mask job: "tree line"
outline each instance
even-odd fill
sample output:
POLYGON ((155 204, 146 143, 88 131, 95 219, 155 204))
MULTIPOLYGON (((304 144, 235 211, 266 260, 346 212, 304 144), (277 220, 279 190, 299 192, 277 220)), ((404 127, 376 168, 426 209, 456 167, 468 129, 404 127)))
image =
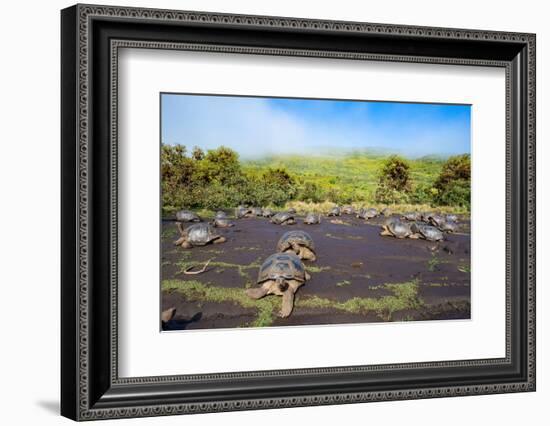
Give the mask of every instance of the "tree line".
POLYGON ((459 206, 469 208, 470 202, 470 155, 452 156, 443 164, 440 173, 432 184, 415 184, 411 176, 410 166, 406 160, 397 156, 391 156, 385 160, 379 173, 378 183, 374 194, 358 193, 334 186, 323 186, 301 175, 293 174, 281 167, 269 167, 252 173, 244 171, 237 153, 233 150, 223 146, 205 152, 196 146, 189 152, 184 145, 162 145, 161 158, 161 181, 163 214, 168 215, 181 208, 214 210, 234 207, 240 204, 282 207, 289 201, 301 201, 317 203, 327 201, 342 204, 357 202, 374 202, 388 204, 396 204, 403 203, 459 206))

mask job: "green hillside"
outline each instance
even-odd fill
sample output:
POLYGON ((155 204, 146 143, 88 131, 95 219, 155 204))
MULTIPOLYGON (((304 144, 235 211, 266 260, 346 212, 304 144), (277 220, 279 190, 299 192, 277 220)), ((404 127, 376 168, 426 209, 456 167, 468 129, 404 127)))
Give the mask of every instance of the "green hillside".
MULTIPOLYGON (((247 174, 254 176, 261 176, 267 169, 284 169, 304 183, 309 182, 316 184, 325 191, 334 191, 350 195, 351 199, 346 202, 361 201, 374 202, 373 198, 378 184, 380 171, 389 156, 362 154, 354 154, 328 157, 322 156, 314 156, 308 157, 296 155, 269 157, 258 160, 250 160, 242 162, 243 171, 247 174)), ((408 160, 410 167, 410 173, 413 186, 432 186, 440 173, 445 160, 432 157, 424 157, 419 159, 408 160)))

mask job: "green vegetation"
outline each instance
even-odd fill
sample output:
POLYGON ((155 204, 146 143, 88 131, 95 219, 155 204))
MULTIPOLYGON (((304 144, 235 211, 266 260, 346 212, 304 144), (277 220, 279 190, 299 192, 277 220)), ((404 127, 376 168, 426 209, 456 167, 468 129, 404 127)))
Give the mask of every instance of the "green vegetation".
MULTIPOLYGON (((418 295, 418 281, 410 281, 412 282, 385 284, 381 286, 393 294, 377 298, 361 298, 357 297, 341 302, 315 296, 302 298, 298 297, 295 304, 295 308, 334 309, 356 314, 365 314, 373 313, 385 321, 391 321, 393 313, 401 310, 422 308, 424 304, 418 295)), ((185 281, 177 280, 163 280, 162 285, 162 291, 177 291, 189 301, 222 303, 223 302, 235 303, 243 307, 257 310, 257 319, 248 326, 259 327, 271 325, 281 307, 281 297, 270 296, 257 300, 250 299, 241 288, 225 288, 213 286, 192 280, 185 281)))
POLYGON ((432 272, 436 270, 438 265, 443 262, 434 254, 432 254, 432 256, 430 260, 428 262, 428 269, 431 273, 432 272))
POLYGON ((178 233, 177 229, 173 228, 166 228, 168 229, 164 229, 161 234, 161 238, 166 239, 171 238, 175 238, 178 234, 178 233))
POLYGON ((397 156, 390 156, 384 163, 379 175, 378 186, 375 195, 375 201, 388 204, 404 203, 408 201, 408 195, 411 191, 410 165, 403 159, 397 156))
POLYGON ((282 155, 253 160, 240 160, 236 152, 224 146, 205 152, 196 147, 189 153, 183 145, 162 145, 161 161, 163 215, 170 215, 182 207, 207 213, 215 210, 232 208, 240 204, 280 207, 296 204, 315 211, 325 211, 334 204, 375 205, 400 205, 451 206, 455 211, 468 212, 470 205, 470 155, 450 157, 447 161, 433 157, 424 157, 417 159, 407 159, 363 151, 343 155, 319 156, 282 155))
POLYGON ((271 324, 273 320, 273 313, 281 309, 281 301, 279 297, 268 297, 258 300, 254 300, 247 296, 243 290, 239 288, 229 288, 215 287, 192 280, 185 281, 175 280, 163 280, 162 285, 162 291, 177 291, 185 296, 189 301, 222 303, 226 302, 238 304, 244 308, 257 309, 257 319, 249 326, 258 327, 267 326, 271 324))
POLYGON ((313 265, 308 264, 306 267, 307 272, 314 273, 319 273, 328 270, 332 269, 331 268, 330 266, 321 266, 321 267, 313 265))
POLYGON ((450 157, 444 165, 437 179, 434 184, 435 193, 434 200, 438 205, 455 205, 470 208, 471 189, 470 185, 471 173, 470 155, 462 155, 458 156, 450 157))
POLYGON ((463 264, 465 265, 458 265, 457 268, 460 272, 467 273, 469 274, 471 272, 471 268, 470 265, 469 265, 463 264))
MULTIPOLYGON (((255 261, 247 265, 243 265, 219 261, 209 261, 209 267, 213 267, 225 269, 232 268, 236 268, 238 273, 245 281, 245 286, 247 287, 251 286, 253 282, 252 278, 249 274, 249 270, 257 270, 261 266, 260 259, 256 259, 255 261)), ((191 267, 199 264, 201 262, 183 260, 176 263, 176 264, 180 269, 180 273, 191 267)))

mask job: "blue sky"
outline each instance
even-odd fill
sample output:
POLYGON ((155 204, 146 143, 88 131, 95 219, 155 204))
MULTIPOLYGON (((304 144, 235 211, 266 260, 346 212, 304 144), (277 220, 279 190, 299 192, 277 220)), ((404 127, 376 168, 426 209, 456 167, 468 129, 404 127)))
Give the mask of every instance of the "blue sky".
POLYGON ((204 149, 212 149, 222 145, 235 149, 242 158, 254 158, 277 154, 297 154, 320 155, 339 150, 346 151, 365 149, 373 149, 414 157, 429 155, 445 156, 470 152, 471 106, 459 105, 301 99, 169 94, 161 94, 162 110, 162 142, 166 144, 181 144, 189 147, 198 146, 204 149))

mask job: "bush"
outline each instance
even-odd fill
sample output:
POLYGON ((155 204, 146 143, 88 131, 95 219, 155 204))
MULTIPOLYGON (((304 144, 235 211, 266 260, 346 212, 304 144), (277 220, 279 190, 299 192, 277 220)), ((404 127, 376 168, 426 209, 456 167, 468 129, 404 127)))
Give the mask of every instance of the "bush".
POLYGON ((232 208, 242 203, 242 195, 239 187, 217 184, 206 186, 198 198, 201 200, 199 205, 196 206, 199 208, 203 208, 211 210, 226 209, 232 208))
POLYGON ((409 200, 410 198, 408 193, 404 191, 397 190, 390 186, 386 186, 386 184, 379 184, 376 191, 375 196, 376 202, 386 204, 406 204, 410 202, 409 200))
POLYGON ((406 191, 410 190, 410 166, 405 160, 397 156, 391 156, 385 161, 379 179, 379 183, 382 183, 389 188, 399 191, 406 191))
POLYGON ((414 188, 409 197, 410 203, 417 204, 432 204, 434 196, 437 194, 437 190, 430 185, 424 184, 417 184, 414 188))
POLYGON ((405 160, 397 156, 391 156, 385 161, 379 176, 378 186, 375 195, 376 202, 387 203, 406 203, 409 199, 408 193, 411 189, 410 172, 410 166, 405 160))
POLYGON ((263 173, 262 178, 256 183, 257 187, 255 191, 258 200, 257 205, 264 205, 271 204, 277 206, 282 206, 288 201, 295 198, 298 191, 296 181, 285 169, 279 168, 273 169, 269 169, 263 173))
POLYGON ((287 201, 295 198, 298 192, 297 182, 285 169, 279 168, 268 169, 260 176, 248 176, 243 173, 237 152, 223 146, 206 152, 196 146, 188 157, 186 147, 179 145, 163 145, 161 158, 162 190, 162 205, 163 215, 171 215, 181 208, 194 209, 206 209, 213 210, 223 208, 231 208, 240 204, 244 204, 260 206, 267 205, 283 206, 287 201))
POLYGON ((470 181, 460 180, 448 183, 443 192, 438 192, 435 198, 437 205, 456 206, 464 207, 470 209, 471 192, 470 181))
POLYGON ((222 146, 213 150, 209 150, 202 160, 195 160, 199 167, 198 168, 198 180, 203 181, 208 184, 214 182, 222 184, 231 184, 242 179, 242 174, 240 166, 238 154, 229 148, 222 146))
POLYGON ((471 165, 470 156, 466 154, 464 155, 450 157, 443 166, 439 175, 434 184, 436 191, 434 198, 435 203, 439 205, 452 205, 470 208, 471 188, 471 165))
POLYGON ((186 147, 179 145, 172 146, 163 144, 161 152, 161 173, 162 183, 170 187, 177 186, 181 184, 189 184, 195 172, 195 165, 193 161, 186 157, 186 147))
POLYGON ((305 182, 299 189, 297 197, 298 201, 312 202, 316 203, 324 201, 325 197, 324 191, 320 187, 320 186, 312 182, 305 182))
POLYGON ((182 208, 194 209, 199 208, 225 208, 237 205, 241 198, 239 189, 245 179, 241 171, 237 153, 230 149, 223 146, 214 150, 210 150, 206 153, 196 146, 188 158, 186 147, 179 145, 163 145, 161 152, 161 169, 162 207, 163 215, 170 215, 182 208))
POLYGON ((204 159, 205 155, 203 150, 199 147, 195 146, 192 153, 192 158, 195 160, 199 161, 204 159))

